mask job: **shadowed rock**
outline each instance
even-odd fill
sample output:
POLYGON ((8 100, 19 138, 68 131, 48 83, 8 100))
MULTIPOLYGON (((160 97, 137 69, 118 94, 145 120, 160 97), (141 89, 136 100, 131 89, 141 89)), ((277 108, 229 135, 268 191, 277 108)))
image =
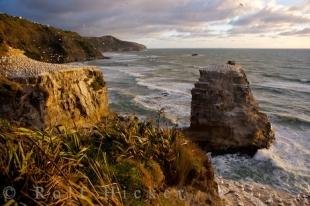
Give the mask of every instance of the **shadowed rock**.
POLYGON ((232 65, 236 65, 236 62, 232 60, 229 60, 227 63, 227 64, 232 65))
POLYGON ((264 148, 269 148, 275 138, 269 121, 266 114, 259 111, 258 105, 254 98, 250 88, 249 83, 243 70, 239 65, 223 64, 225 65, 208 65, 205 69, 200 71, 200 77, 192 91, 191 116, 191 123, 190 127, 187 131, 192 138, 208 151, 219 153, 233 153, 237 152, 253 154, 259 149, 264 148))

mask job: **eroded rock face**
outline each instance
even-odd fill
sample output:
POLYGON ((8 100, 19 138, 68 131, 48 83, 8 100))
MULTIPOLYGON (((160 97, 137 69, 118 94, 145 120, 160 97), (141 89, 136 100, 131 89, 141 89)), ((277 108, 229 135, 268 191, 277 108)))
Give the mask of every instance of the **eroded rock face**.
POLYGON ((70 128, 81 127, 98 122, 100 119, 108 114, 108 104, 107 89, 100 70, 88 68, 82 69, 60 70, 53 72, 46 72, 37 76, 27 77, 20 77, 10 78, 0 77, 0 117, 10 119, 31 127, 40 129, 60 125, 70 128))
POLYGON ((266 115, 260 111, 257 103, 254 98, 250 88, 249 83, 243 70, 239 65, 232 65, 227 64, 223 65, 210 65, 205 69, 200 71, 200 77, 192 91, 191 118, 191 125, 188 131, 190 136, 203 147, 208 151, 220 153, 232 153, 237 152, 253 154, 259 149, 264 148, 268 148, 275 139, 270 123, 266 115))

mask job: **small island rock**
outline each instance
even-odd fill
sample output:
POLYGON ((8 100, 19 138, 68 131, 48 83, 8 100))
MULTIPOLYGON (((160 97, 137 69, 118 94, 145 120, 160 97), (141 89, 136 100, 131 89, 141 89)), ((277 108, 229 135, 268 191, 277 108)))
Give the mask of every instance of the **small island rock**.
POLYGON ((225 65, 209 65, 204 70, 200 70, 200 77, 192 91, 191 116, 191 123, 190 127, 187 131, 190 137, 209 152, 220 153, 234 153, 238 152, 242 153, 253 154, 259 149, 264 148, 269 148, 275 137, 269 121, 267 115, 259 111, 259 107, 252 93, 245 73, 240 65, 223 64, 225 65))

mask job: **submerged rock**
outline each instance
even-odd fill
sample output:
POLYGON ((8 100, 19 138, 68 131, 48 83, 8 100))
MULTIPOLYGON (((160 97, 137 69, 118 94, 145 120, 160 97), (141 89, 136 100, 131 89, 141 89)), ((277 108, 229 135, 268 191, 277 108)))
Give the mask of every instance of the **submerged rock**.
POLYGON ((269 148, 275 138, 269 121, 266 114, 259 111, 258 105, 253 96, 246 76, 242 68, 238 65, 225 64, 223 65, 209 65, 204 70, 200 70, 200 77, 192 91, 191 116, 191 123, 190 127, 187 131, 193 139, 208 151, 216 153, 233 153, 237 152, 253 154, 259 149, 264 148, 269 148))
POLYGON ((40 129, 60 125, 70 128, 80 127, 95 123, 108 114, 108 105, 107 88, 103 79, 102 72, 98 69, 90 67, 78 67, 70 65, 61 65, 38 62, 30 59, 20 54, 7 57, 0 66, 0 117, 15 121, 23 125, 40 129))
POLYGON ((232 65, 236 65, 236 62, 232 60, 229 60, 227 63, 227 64, 232 65))

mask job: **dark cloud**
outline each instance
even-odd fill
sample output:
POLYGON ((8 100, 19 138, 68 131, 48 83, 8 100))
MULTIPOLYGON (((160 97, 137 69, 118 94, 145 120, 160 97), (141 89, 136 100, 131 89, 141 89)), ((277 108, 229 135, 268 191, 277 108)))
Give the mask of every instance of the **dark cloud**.
POLYGON ((292 27, 310 23, 309 16, 305 15, 303 9, 308 8, 306 3, 302 8, 298 5, 288 8, 281 8, 265 5, 264 0, 151 0, 46 0, 0 0, 0 7, 2 11, 18 16, 22 16, 35 21, 79 32, 84 35, 91 36, 98 36, 106 34, 111 34, 120 37, 130 39, 166 37, 181 38, 202 37, 220 35, 218 36, 248 34, 259 34, 278 31, 278 33, 289 32, 287 26, 292 27), (215 26, 218 30, 214 29, 215 26))
POLYGON ((174 0, 150 0, 146 1, 140 0, 133 0, 129 1, 123 0, 72 0, 60 1, 50 0, 19 0, 11 1, 7 0, 0 3, 1 8, 5 11, 15 15, 21 15, 34 20, 68 29, 73 29, 77 31, 82 31, 85 35, 92 34, 102 35, 108 32, 115 33, 121 32, 132 33, 127 29, 141 30, 142 34, 155 32, 161 27, 164 29, 174 29, 181 26, 189 26, 196 27, 202 23, 216 21, 226 19, 238 14, 240 9, 239 4, 232 0, 174 0), (155 31, 150 31, 152 27, 155 31))

